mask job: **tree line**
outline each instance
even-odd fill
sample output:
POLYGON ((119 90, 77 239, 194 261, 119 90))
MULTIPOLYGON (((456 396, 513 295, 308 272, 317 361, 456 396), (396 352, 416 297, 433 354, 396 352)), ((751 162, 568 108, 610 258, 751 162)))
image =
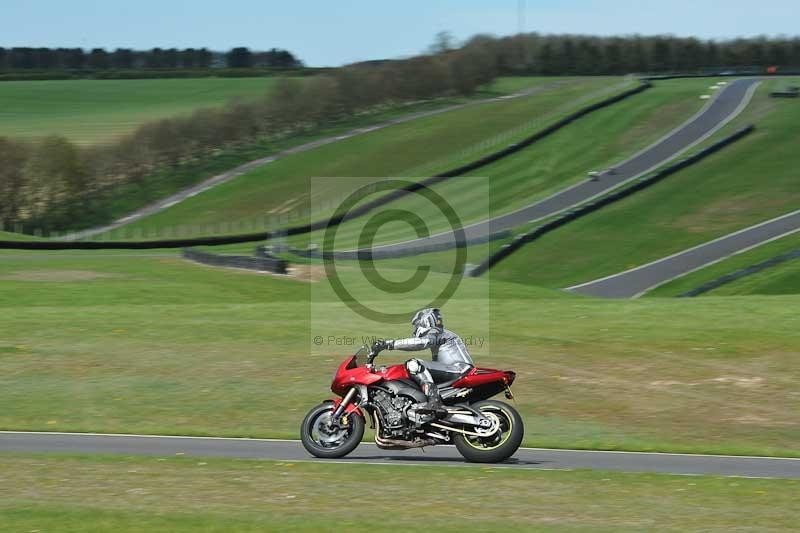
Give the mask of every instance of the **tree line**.
MULTIPOLYGON (((499 38, 480 34, 467 41, 466 46, 480 46, 493 55, 499 72, 503 74, 582 75, 677 72, 695 71, 706 68, 766 66, 800 67, 800 38, 792 37, 737 39, 720 41, 668 36, 645 36, 603 37, 576 35, 545 35, 532 33, 499 38)), ((53 70, 155 69, 230 68, 297 68, 304 65, 291 51, 276 48, 266 51, 253 51, 246 47, 237 47, 225 52, 215 52, 205 48, 155 48, 144 51, 122 48, 109 51, 102 49, 24 47, 0 48, 0 71, 53 70)), ((450 39, 442 33, 433 50, 438 53, 451 51, 450 39)))
POLYGON ((760 37, 725 40, 704 40, 663 35, 647 36, 602 37, 577 35, 544 35, 533 33, 500 38, 489 36, 476 36, 471 40, 480 42, 493 53, 500 73, 507 74, 560 75, 607 75, 637 73, 697 72, 752 67, 756 69, 772 66, 800 68, 800 38, 779 37, 775 38, 760 37))
POLYGON ((154 48, 144 51, 127 48, 117 48, 110 52, 100 47, 87 50, 80 48, 68 48, 20 47, 6 48, 0 47, 0 72, 31 71, 77 71, 84 70, 181 69, 232 68, 300 68, 303 62, 288 50, 273 48, 267 51, 253 51, 245 47, 236 47, 227 52, 215 52, 205 48, 154 48))

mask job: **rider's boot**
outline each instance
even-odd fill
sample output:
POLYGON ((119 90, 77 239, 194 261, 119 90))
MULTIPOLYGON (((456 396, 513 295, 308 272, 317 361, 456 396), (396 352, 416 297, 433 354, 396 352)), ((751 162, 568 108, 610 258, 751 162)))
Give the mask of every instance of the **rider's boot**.
POLYGON ((430 416, 434 419, 441 419, 446 417, 448 412, 443 403, 437 386, 433 383, 422 383, 422 390, 428 400, 425 404, 420 404, 416 407, 416 411, 421 414, 430 416))

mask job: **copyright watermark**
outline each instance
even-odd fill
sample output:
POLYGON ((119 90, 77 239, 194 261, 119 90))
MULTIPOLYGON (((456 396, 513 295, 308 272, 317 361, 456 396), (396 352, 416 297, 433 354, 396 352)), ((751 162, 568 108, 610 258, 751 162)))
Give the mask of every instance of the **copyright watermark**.
MULTIPOLYGON (((308 256, 323 263, 324 279, 311 287, 311 347, 350 346, 369 344, 377 338, 399 338, 410 335, 410 319, 418 310, 431 307, 441 309, 446 317, 469 307, 468 320, 461 320, 462 325, 445 323, 445 327, 466 328, 488 334, 488 282, 465 279, 471 246, 485 245, 491 228, 483 222, 490 218, 488 178, 458 177, 445 180, 394 178, 316 178, 311 180, 311 200, 322 202, 327 222, 310 235, 308 256), (333 201, 332 190, 342 193, 333 201)), ((484 346, 487 340, 479 334, 472 346, 484 346)), ((476 255, 476 262, 484 258, 476 255)))
POLYGON ((387 259, 424 255, 425 249, 446 248, 450 245, 454 253, 454 267, 451 275, 443 287, 424 307, 440 307, 450 299, 460 285, 466 260, 467 240, 462 221, 457 212, 443 196, 428 186, 408 180, 392 179, 366 185, 354 191, 340 204, 334 213, 324 235, 322 254, 328 279, 339 298, 355 312, 365 318, 384 323, 397 323, 407 318, 409 312, 390 312, 375 306, 370 306, 353 295, 339 276, 336 264, 340 261, 352 260, 353 253, 364 278, 372 287, 388 295, 408 294, 423 285, 430 271, 430 265, 418 265, 409 277, 398 281, 385 278, 375 266, 375 257, 379 256, 387 259), (376 246, 375 242, 379 232, 384 227, 397 222, 408 225, 414 231, 414 237, 409 240, 376 246), (422 198, 435 208, 434 218, 443 218, 446 223, 436 235, 432 236, 431 221, 427 221, 410 207, 402 208, 395 206, 404 201, 413 205, 416 198, 422 198), (336 235, 347 223, 358 225, 357 249, 339 253, 336 248, 336 235), (360 214, 365 219, 363 224, 357 219, 360 214), (364 202, 367 198, 382 194, 370 201, 364 202), (390 201, 393 194, 397 198, 390 201))
MULTIPOLYGON (((369 346, 380 340, 387 340, 376 336, 363 336, 333 335, 315 335, 312 342, 317 346, 331 346, 342 347, 351 346, 355 347, 364 345, 369 346)), ((461 339, 467 347, 472 347, 483 348, 486 343, 486 337, 482 335, 467 335, 461 339)))

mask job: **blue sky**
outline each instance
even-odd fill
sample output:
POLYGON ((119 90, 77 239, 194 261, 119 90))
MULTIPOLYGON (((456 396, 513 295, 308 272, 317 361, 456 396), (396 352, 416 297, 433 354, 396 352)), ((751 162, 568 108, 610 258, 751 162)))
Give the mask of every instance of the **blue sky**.
MULTIPOLYGON (((0 0, 0 46, 33 46, 130 47, 142 49, 155 47, 206 47, 222 50, 241 45, 255 49, 288 48, 312 66, 335 65, 360 60, 409 55, 425 49, 438 31, 447 30, 460 40, 476 33, 511 34, 518 30, 518 0, 280 0, 132 0, 0 0)), ((544 33, 641 34, 667 33, 712 38, 797 33, 800 10, 797 0, 660 0, 525 0, 525 30, 544 33)))

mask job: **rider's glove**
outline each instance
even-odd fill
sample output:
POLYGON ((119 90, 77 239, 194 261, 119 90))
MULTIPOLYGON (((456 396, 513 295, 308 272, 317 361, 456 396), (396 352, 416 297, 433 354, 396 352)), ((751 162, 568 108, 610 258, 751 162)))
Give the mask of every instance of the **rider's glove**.
POLYGON ((393 348, 393 341, 378 340, 373 343, 372 349, 373 353, 378 353, 384 350, 393 348))

